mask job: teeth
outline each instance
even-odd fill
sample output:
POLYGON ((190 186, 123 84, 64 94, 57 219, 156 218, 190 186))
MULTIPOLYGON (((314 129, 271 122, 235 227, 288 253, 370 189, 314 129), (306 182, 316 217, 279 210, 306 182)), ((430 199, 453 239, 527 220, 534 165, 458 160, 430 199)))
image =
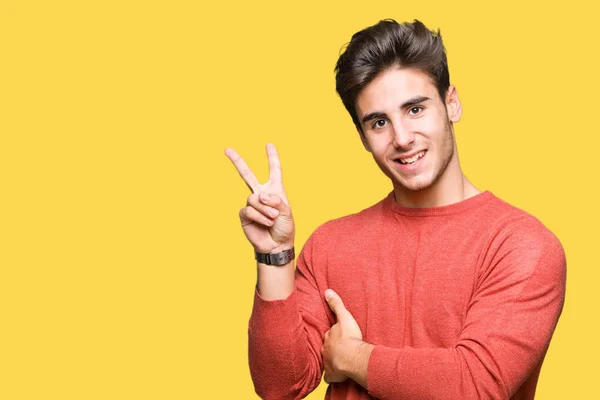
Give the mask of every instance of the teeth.
POLYGON ((425 154, 425 151, 422 151, 409 158, 400 159, 400 163, 403 164, 411 164, 415 162, 425 154))

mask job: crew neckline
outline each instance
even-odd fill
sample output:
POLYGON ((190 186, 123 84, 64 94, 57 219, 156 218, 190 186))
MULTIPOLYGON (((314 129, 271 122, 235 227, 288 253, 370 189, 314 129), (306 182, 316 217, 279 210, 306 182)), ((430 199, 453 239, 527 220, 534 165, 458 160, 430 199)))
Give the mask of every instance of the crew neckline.
POLYGON ((420 217, 449 215, 459 213, 478 206, 490 200, 495 197, 490 191, 486 190, 464 200, 454 203, 442 206, 427 207, 423 208, 411 207, 402 206, 395 201, 394 192, 392 190, 383 202, 394 212, 402 215, 420 217))

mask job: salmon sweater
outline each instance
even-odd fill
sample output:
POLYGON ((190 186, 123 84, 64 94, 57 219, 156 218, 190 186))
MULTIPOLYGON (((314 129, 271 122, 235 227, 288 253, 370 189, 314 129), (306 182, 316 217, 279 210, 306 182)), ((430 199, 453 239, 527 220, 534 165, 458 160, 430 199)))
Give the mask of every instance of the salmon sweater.
POLYGON ((566 272, 565 254, 559 240, 537 219, 486 191, 455 204, 429 208, 407 208, 396 203, 393 194, 362 212, 325 223, 311 235, 298 257, 294 292, 285 300, 265 301, 256 291, 249 326, 249 364, 256 392, 264 399, 297 399, 305 397, 319 384, 324 368, 320 350, 325 333, 336 321, 324 298, 327 287, 337 292, 360 326, 364 341, 375 345, 368 362, 367 389, 350 380, 328 386, 326 399, 533 399, 541 366, 564 303, 566 272))

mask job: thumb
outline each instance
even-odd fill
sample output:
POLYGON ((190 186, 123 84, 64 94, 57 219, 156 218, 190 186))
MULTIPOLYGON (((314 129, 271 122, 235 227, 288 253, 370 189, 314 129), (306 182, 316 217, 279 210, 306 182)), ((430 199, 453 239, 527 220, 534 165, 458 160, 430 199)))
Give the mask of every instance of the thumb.
POLYGON ((340 296, 335 292, 331 289, 327 289, 325 292, 325 298, 331 310, 335 313, 338 318, 338 320, 345 317, 347 313, 349 313, 344 304, 340 296))

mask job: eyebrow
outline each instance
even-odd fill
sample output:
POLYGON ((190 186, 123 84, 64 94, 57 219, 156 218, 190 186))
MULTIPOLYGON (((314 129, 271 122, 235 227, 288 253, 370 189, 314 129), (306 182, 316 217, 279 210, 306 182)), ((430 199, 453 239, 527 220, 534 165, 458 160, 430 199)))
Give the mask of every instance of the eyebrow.
POLYGON ((362 119, 362 124, 364 124, 369 121, 377 118, 386 117, 386 115, 385 113, 377 112, 371 112, 373 113, 366 114, 362 119))
POLYGON ((406 109, 411 107, 417 104, 430 100, 430 98, 423 96, 418 96, 408 100, 404 103, 401 106, 402 109, 406 109))
MULTIPOLYGON (((430 100, 430 98, 425 96, 418 96, 410 99, 403 103, 400 107, 402 109, 406 109, 411 107, 417 104, 430 100)), ((361 120, 362 124, 364 124, 369 121, 377 118, 386 117, 386 114, 381 112, 373 112, 365 115, 361 120)))

